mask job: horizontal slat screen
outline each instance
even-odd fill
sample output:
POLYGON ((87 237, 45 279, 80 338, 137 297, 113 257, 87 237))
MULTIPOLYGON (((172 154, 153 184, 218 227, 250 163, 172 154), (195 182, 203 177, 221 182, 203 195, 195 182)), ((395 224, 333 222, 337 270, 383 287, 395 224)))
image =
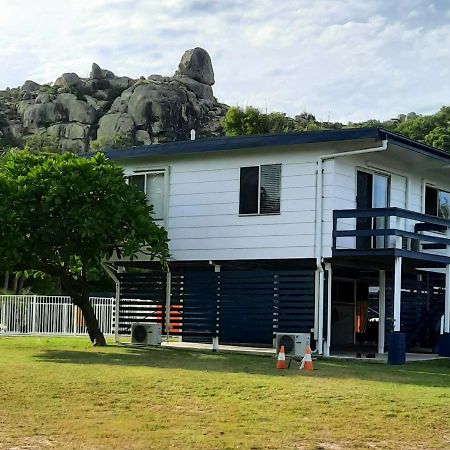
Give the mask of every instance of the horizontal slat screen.
POLYGON ((131 325, 136 322, 153 323, 161 323, 165 333, 165 314, 166 292, 166 273, 161 271, 150 271, 145 273, 125 273, 119 274, 120 288, 119 317, 119 334, 129 334, 131 330, 131 325))
MULTIPOLYGON (((275 332, 309 332, 314 323, 314 270, 306 270, 234 269, 225 267, 219 272, 215 272, 213 267, 207 268, 178 268, 171 271, 171 300, 169 332, 173 335, 181 335, 183 340, 189 342, 211 342, 213 337, 218 336, 221 344, 256 345, 272 345, 275 332)), ((138 321, 165 323, 165 315, 166 275, 161 272, 149 272, 145 274, 122 274, 119 329, 122 334, 129 333, 131 323, 138 321)))

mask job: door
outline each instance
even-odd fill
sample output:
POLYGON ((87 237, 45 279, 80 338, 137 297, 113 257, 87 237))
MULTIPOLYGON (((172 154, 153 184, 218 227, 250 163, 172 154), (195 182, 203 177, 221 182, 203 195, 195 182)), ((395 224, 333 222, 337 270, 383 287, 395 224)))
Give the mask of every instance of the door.
MULTIPOLYGON (((373 200, 372 191, 373 193, 373 183, 372 174, 367 172, 359 171, 357 173, 357 185, 356 206, 358 210, 364 210, 372 208, 373 200)), ((359 249, 367 249, 371 248, 371 236, 358 236, 356 239, 356 247, 359 249)), ((357 218, 356 223, 356 230, 370 230, 372 227, 372 218, 357 218)))
MULTIPOLYGON (((388 207, 389 203, 389 177, 381 174, 357 171, 357 188, 356 203, 357 209, 384 208, 388 207)), ((380 229, 387 228, 388 222, 388 217, 378 217, 376 218, 357 218, 356 225, 356 230, 361 230, 380 229)), ((372 237, 368 236, 359 236, 356 240, 357 249, 384 248, 386 243, 386 238, 383 236, 372 237)))

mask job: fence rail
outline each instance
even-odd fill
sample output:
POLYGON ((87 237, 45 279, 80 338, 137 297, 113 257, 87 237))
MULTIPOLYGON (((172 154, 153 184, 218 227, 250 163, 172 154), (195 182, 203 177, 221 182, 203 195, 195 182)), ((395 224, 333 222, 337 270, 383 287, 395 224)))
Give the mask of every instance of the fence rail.
MULTIPOLYGON (((21 334, 52 335, 80 335, 87 334, 85 323, 80 309, 72 303, 71 298, 67 296, 10 295, 0 295, 0 334, 14 335, 21 334)), ((100 330, 107 335, 114 334, 114 308, 115 302, 114 298, 102 297, 89 297, 99 323, 100 330)))

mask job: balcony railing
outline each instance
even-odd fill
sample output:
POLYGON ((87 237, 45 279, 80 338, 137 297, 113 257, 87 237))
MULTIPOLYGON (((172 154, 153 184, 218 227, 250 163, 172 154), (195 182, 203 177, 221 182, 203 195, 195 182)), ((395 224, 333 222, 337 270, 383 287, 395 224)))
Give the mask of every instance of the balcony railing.
POLYGON ((426 258, 448 263, 450 243, 450 220, 444 219, 395 207, 393 208, 384 208, 337 210, 333 211, 333 255, 351 255, 366 254, 370 251, 378 251, 378 253, 389 253, 408 254, 413 257, 419 254, 426 258))

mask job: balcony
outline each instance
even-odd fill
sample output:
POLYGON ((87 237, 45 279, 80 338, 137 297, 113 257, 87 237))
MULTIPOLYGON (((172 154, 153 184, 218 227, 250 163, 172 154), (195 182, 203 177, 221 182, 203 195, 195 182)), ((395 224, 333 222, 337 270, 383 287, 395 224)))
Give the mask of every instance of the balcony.
POLYGON ((346 257, 365 256, 399 256, 420 261, 429 266, 441 267, 450 263, 450 220, 440 218, 399 208, 375 208, 364 210, 357 209, 343 210, 334 210, 333 215, 333 240, 332 253, 333 257, 342 256, 346 257))

